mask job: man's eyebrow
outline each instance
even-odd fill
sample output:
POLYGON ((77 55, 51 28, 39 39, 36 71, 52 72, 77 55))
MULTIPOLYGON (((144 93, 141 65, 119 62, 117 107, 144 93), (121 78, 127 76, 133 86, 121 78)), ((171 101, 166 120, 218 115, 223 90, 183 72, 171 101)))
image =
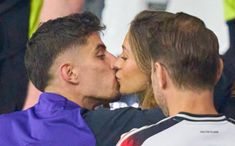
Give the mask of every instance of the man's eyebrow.
POLYGON ((101 49, 102 49, 106 50, 106 46, 103 44, 98 44, 96 47, 96 49, 97 51, 101 49))

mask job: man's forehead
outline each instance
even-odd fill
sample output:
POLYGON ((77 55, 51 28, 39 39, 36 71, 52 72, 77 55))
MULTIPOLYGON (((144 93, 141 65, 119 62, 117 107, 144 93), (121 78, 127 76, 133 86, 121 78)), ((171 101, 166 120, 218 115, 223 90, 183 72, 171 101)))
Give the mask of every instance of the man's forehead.
POLYGON ((88 44, 90 44, 92 48, 93 51, 96 51, 100 49, 106 49, 106 47, 104 43, 102 41, 100 36, 98 32, 94 32, 96 33, 92 33, 88 38, 88 44))
POLYGON ((88 55, 89 54, 93 54, 99 51, 100 50, 105 50, 106 48, 105 44, 102 41, 98 33, 92 33, 92 34, 88 36, 87 41, 87 42, 84 46, 80 48, 82 54, 83 53, 84 53, 88 55))

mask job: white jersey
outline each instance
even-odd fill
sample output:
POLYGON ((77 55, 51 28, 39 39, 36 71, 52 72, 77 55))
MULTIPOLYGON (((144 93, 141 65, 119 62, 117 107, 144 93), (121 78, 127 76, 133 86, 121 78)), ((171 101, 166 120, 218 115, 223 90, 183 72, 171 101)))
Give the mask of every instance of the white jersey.
POLYGON ((135 129, 123 135, 119 142, 118 142, 117 146, 235 146, 235 127, 234 120, 226 117, 222 115, 196 115, 182 112, 173 117, 167 118, 155 124, 137 129, 135 129))

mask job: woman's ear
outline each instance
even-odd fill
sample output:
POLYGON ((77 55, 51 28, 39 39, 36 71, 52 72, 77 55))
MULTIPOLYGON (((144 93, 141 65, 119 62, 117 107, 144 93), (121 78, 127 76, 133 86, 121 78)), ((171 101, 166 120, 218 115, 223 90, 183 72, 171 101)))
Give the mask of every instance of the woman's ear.
POLYGON ((72 84, 77 84, 79 83, 78 72, 71 64, 64 64, 60 66, 60 74, 63 80, 72 84))

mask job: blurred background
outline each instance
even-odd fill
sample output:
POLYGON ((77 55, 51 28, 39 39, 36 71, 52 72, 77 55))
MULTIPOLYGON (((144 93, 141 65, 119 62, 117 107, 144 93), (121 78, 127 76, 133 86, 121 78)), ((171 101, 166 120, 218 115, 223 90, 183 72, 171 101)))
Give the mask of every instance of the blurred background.
MULTIPOLYGON (((123 0, 104 0, 104 7, 101 13, 101 18, 103 22, 107 27, 107 29, 104 34, 103 38, 104 42, 107 46, 107 47, 113 54, 118 55, 121 50, 121 46, 124 36, 126 33, 130 22, 138 12, 145 9, 160 10, 172 12, 185 12, 192 15, 196 16, 202 19, 206 23, 207 27, 214 31, 217 36, 219 40, 220 48, 220 52, 221 54, 225 53, 229 46, 228 37, 228 32, 227 27, 225 21, 223 5, 223 0, 163 0, 127 0, 129 1, 123 0)), ((102 1, 100 0, 85 0, 88 1, 102 1)))

